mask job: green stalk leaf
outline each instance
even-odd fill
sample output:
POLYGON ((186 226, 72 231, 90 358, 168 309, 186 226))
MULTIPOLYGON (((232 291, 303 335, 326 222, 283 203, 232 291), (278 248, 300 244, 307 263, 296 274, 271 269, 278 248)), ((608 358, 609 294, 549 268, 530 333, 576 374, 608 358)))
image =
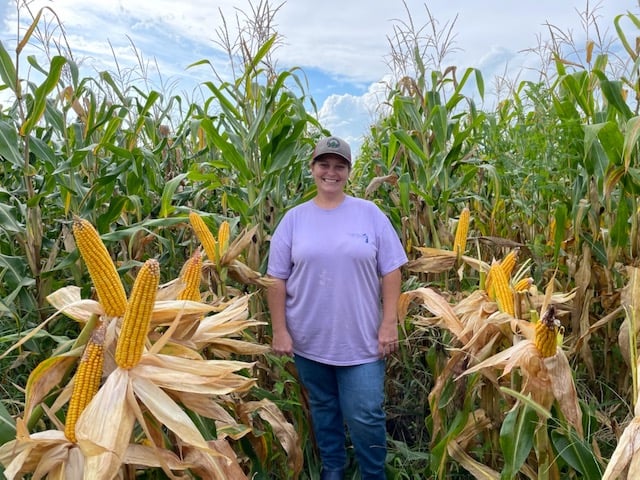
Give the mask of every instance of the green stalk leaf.
POLYGON ((3 157, 14 165, 20 167, 24 164, 22 158, 18 145, 20 144, 18 135, 13 125, 0 120, 0 157, 3 157))
POLYGON ((500 435, 500 444, 503 454, 505 464, 501 473, 501 480, 509 480, 514 478, 525 461, 530 452, 533 445, 535 431, 538 424, 536 412, 527 405, 518 403, 506 416, 501 428, 500 435))
POLYGON ((183 180, 188 174, 180 174, 175 177, 166 183, 162 195, 161 202, 161 206, 159 216, 161 218, 165 218, 171 215, 175 208, 172 204, 172 200, 176 190, 183 180))
POLYGON ((20 129, 20 136, 28 136, 31 131, 41 118, 45 111, 48 95, 55 87, 58 83, 63 66, 66 64, 66 59, 61 56, 56 56, 52 59, 49 73, 44 82, 36 89, 33 104, 28 116, 20 129))
POLYGON ((553 445, 560 456, 574 469, 581 474, 579 477, 585 480, 597 480, 601 479, 603 473, 601 467, 596 460, 596 457, 588 443, 577 435, 574 429, 564 432, 556 430, 551 432, 551 437, 553 445))
POLYGON ((14 92, 16 92, 16 70, 12 60, 10 56, 0 40, 0 79, 14 92))

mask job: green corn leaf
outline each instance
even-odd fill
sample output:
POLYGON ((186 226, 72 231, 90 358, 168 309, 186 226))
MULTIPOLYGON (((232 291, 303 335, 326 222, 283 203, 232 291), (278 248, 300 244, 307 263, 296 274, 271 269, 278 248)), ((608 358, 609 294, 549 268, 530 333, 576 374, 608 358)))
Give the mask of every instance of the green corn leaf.
POLYGON ((525 461, 530 452, 533 445, 535 432, 538 418, 536 412, 526 404, 517 404, 506 416, 500 431, 500 444, 503 454, 505 464, 501 473, 501 480, 509 480, 514 478, 525 461))
POLYGON ((579 437, 574 430, 563 432, 559 430, 555 430, 551 432, 552 442, 556 450, 562 459, 580 474, 580 478, 587 480, 598 480, 602 478, 603 471, 598 463, 590 445, 582 438, 579 437))
POLYGON ((62 69, 66 63, 66 59, 61 56, 56 56, 52 59, 49 74, 45 80, 36 90, 33 105, 28 116, 20 129, 21 136, 27 136, 41 118, 45 111, 47 102, 47 96, 55 87, 59 80, 62 69))
POLYGON ((180 174, 168 181, 165 185, 162 195, 161 202, 161 206, 159 216, 161 218, 165 218, 171 215, 171 214, 176 208, 172 203, 173 197, 175 192, 187 174, 180 174))
POLYGON ((0 120, 0 157, 2 157, 16 166, 21 167, 23 164, 23 160, 18 145, 20 144, 18 136, 14 126, 4 121, 0 120))
POLYGON ((16 430, 15 421, 2 402, 0 402, 0 445, 1 445, 15 438, 16 430))
POLYGON ((632 161, 632 155, 636 148, 640 135, 640 116, 636 116, 628 120, 625 131, 626 131, 624 139, 623 153, 625 169, 628 170, 632 161))
POLYGON ((0 44, 0 78, 12 91, 17 93, 16 90, 16 70, 12 60, 10 56, 1 41, 0 44))

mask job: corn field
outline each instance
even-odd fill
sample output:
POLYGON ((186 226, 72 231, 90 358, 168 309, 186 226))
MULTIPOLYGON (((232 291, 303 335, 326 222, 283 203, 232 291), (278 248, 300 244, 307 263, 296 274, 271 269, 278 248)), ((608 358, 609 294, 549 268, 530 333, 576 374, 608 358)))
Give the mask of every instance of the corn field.
MULTIPOLYGON (((228 52, 238 71, 235 79, 204 82, 202 99, 195 100, 129 83, 112 71, 84 78, 70 51, 48 49, 46 62, 25 54, 25 45, 48 38, 38 34, 50 10, 35 11, 13 50, 0 42, 0 87, 13 101, 0 107, 0 316, 0 467, 7 478, 86 478, 319 479, 319 461, 309 423, 305 393, 300 387, 292 360, 270 354, 270 326, 264 291, 270 234, 288 209, 314 196, 307 164, 317 137, 331 133, 319 122, 301 70, 276 70, 271 60, 280 40, 277 31, 245 29, 228 52), (23 79, 20 66, 27 63, 34 74, 23 79)), ((385 114, 371 127, 351 175, 349 193, 375 201, 393 222, 408 253, 399 308, 400 350, 387 363, 388 479, 634 479, 640 477, 640 415, 637 350, 640 327, 640 107, 639 46, 628 30, 640 35, 640 19, 627 11, 615 18, 611 43, 594 38, 579 46, 556 40, 539 51, 549 62, 538 81, 514 83, 490 112, 476 107, 486 90, 482 71, 434 65, 405 30, 414 22, 397 25, 391 65, 396 80, 389 86, 385 114)), ((347 478, 360 478, 352 457, 347 478)), ((208 68, 206 58, 188 68, 208 68)))

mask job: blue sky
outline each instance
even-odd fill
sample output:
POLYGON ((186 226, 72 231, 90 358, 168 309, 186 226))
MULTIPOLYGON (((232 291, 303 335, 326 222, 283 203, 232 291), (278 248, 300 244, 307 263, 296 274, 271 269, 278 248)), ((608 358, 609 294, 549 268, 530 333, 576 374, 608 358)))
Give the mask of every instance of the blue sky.
MULTIPOLYGON (((593 1, 577 0, 431 0, 427 2, 416 0, 289 0, 270 3, 272 9, 279 8, 274 17, 274 26, 281 36, 281 45, 274 51, 279 68, 301 67, 309 82, 309 91, 320 108, 320 120, 334 133, 348 139, 357 150, 385 95, 385 82, 391 72, 387 62, 390 52, 389 39, 398 25, 411 19, 418 27, 428 24, 429 12, 442 32, 450 28, 455 50, 443 61, 443 66, 456 65, 460 69, 475 67, 482 71, 488 90, 493 88, 493 79, 506 74, 510 79, 534 76, 540 58, 528 51, 549 40, 551 33, 566 35, 582 52, 586 43, 584 13, 588 6, 597 18, 599 31, 589 25, 591 38, 598 35, 606 41, 614 37, 613 17, 628 11, 640 16, 638 0, 593 1)), ((44 5, 54 10, 63 24, 73 55, 91 72, 119 69, 133 73, 141 58, 154 88, 170 88, 174 93, 191 92, 202 79, 212 79, 206 67, 186 68, 189 64, 204 59, 210 60, 218 72, 224 72, 227 63, 214 41, 223 15, 231 29, 236 23, 236 15, 260 4, 258 0, 184 0, 28 0, 29 8, 35 13, 44 5)), ((15 48, 17 33, 16 5, 24 5, 24 1, 0 0, 0 40, 8 49, 15 48)), ((52 14, 45 12, 49 30, 55 38, 59 38, 59 30, 53 29, 52 14)), ((22 8, 22 18, 28 20, 28 13, 22 8)), ((634 43, 637 30, 630 37, 634 43)))

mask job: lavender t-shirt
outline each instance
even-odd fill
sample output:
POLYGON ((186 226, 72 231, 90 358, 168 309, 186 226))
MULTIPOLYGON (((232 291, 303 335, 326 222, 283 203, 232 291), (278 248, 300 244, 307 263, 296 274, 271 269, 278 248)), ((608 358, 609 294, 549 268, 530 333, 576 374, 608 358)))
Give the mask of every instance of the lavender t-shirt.
POLYGON ((381 287, 380 278, 405 264, 407 257, 398 236, 389 220, 373 202, 348 196, 338 207, 328 210, 318 207, 314 201, 308 201, 287 212, 273 234, 267 271, 270 276, 286 280, 286 323, 293 340, 294 352, 306 358, 332 365, 352 365, 370 362, 378 358, 378 331, 381 320, 381 287))

